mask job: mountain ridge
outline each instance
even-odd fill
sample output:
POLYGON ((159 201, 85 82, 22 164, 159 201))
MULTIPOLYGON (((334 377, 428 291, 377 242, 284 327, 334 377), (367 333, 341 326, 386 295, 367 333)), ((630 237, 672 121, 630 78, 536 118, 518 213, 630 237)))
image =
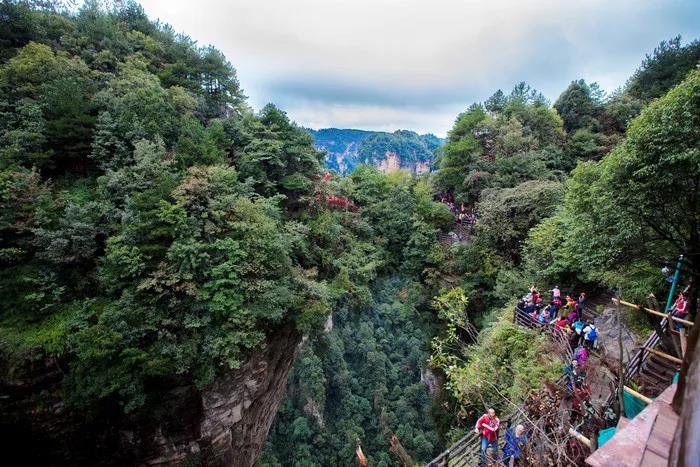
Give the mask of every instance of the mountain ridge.
POLYGON ((357 165, 364 164, 373 165, 383 171, 389 171, 399 168, 404 168, 418 174, 428 172, 436 156, 436 152, 445 142, 445 138, 440 138, 430 133, 420 134, 414 131, 401 129, 391 132, 356 129, 332 128, 315 129, 305 128, 314 138, 314 146, 318 149, 326 151, 325 163, 327 168, 345 174, 351 172, 357 165))

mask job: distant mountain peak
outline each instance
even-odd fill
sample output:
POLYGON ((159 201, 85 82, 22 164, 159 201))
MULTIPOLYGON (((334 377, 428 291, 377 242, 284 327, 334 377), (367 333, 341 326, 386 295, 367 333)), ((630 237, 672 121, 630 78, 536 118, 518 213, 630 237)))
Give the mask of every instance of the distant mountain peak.
POLYGON ((327 151, 326 164, 328 168, 343 174, 350 173, 358 164, 371 164, 384 171, 395 170, 399 168, 406 169, 418 174, 429 172, 436 155, 436 151, 444 144, 444 140, 432 134, 425 134, 421 135, 411 130, 400 129, 393 132, 375 131, 351 129, 326 128, 317 130, 307 129, 314 139, 315 148, 327 151))

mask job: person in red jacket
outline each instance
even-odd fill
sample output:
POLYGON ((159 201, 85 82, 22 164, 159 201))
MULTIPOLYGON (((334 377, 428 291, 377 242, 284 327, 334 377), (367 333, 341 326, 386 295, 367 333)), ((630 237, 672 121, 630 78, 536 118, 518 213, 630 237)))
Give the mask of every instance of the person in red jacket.
POLYGON ((489 408, 486 414, 483 415, 477 422, 475 426, 475 432, 481 434, 481 447, 480 452, 481 464, 485 463, 487 449, 492 448, 494 453, 498 453, 498 433, 500 422, 499 418, 496 416, 496 412, 494 408, 489 408))
MULTIPOLYGON (((688 304, 687 300, 681 292, 674 304, 674 309, 673 316, 683 319, 687 319, 688 313, 688 304)), ((674 321, 674 328, 679 331, 684 328, 683 324, 674 321)))

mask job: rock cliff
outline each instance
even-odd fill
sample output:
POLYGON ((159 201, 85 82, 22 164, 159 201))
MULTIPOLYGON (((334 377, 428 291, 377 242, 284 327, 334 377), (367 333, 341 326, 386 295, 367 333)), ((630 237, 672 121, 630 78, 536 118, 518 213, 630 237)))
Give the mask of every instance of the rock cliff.
POLYGON ((12 458, 15 453, 30 464, 57 465, 141 465, 162 466, 181 465, 189 461, 198 461, 201 465, 247 467, 253 466, 263 447, 269 430, 285 392, 287 379, 301 339, 292 326, 288 326, 271 335, 266 346, 258 350, 238 369, 222 373, 211 386, 202 391, 180 381, 167 389, 157 423, 122 415, 117 407, 104 407, 112 416, 87 421, 68 410, 64 400, 63 376, 59 362, 52 359, 40 359, 30 362, 14 379, 0 382, 0 432, 5 457, 12 458))
POLYGON ((405 130, 398 130, 392 133, 349 129, 328 128, 319 130, 308 130, 313 137, 315 148, 326 151, 326 166, 343 174, 350 173, 358 164, 370 164, 385 172, 400 168, 408 170, 418 175, 428 172, 435 157, 435 152, 445 141, 430 134, 420 135, 414 132, 405 130), (393 154, 398 160, 398 167, 391 166, 395 163, 388 154, 393 154))
POLYGON ((384 159, 380 160, 377 165, 378 170, 384 173, 387 173, 401 169, 401 159, 398 154, 390 151, 386 151, 384 159))

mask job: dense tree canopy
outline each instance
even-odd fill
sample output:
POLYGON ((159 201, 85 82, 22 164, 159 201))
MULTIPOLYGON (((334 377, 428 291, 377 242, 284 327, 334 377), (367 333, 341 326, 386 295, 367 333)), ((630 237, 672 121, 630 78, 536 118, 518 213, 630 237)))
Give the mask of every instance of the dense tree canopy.
POLYGON ((284 113, 270 104, 255 115, 244 105, 233 67, 212 47, 199 48, 187 37, 174 34, 169 27, 150 23, 139 6, 129 2, 108 12, 89 1, 75 14, 32 6, 25 2, 5 2, 2 7, 10 40, 2 43, 0 139, 0 233, 2 348, 10 357, 5 371, 20 371, 25 357, 35 352, 48 352, 65 363, 67 396, 77 410, 96 411, 114 402, 124 413, 154 414, 169 380, 178 379, 203 389, 222 369, 239 367, 252 350, 264 342, 270 329, 290 324, 306 335, 320 329, 334 302, 349 292, 350 288, 329 288, 328 283, 348 275, 358 287, 366 287, 373 275, 359 272, 360 264, 324 263, 325 250, 334 247, 355 255, 356 236, 334 239, 334 246, 306 235, 316 218, 327 218, 326 228, 337 229, 352 212, 332 213, 330 206, 312 198, 321 176, 321 153, 313 149, 309 135, 288 120, 284 113))
MULTIPOLYGON (((501 404, 490 384, 514 401, 560 370, 541 337, 509 323, 507 303, 532 284, 600 287, 621 286, 633 299, 664 288, 658 265, 684 253, 694 296, 700 291, 700 101, 699 42, 663 41, 623 88, 606 96, 595 83, 573 80, 553 105, 524 82, 507 94, 500 90, 458 115, 443 148, 436 137, 405 131, 365 135, 357 149, 364 163, 345 178, 325 171, 311 135, 272 103, 255 112, 247 105, 234 69, 221 52, 149 20, 137 3, 87 1, 73 13, 58 2, 10 1, 0 4, 0 262, 0 375, 3 382, 32 377, 38 361, 55 365, 65 406, 73 420, 98 421, 109 437, 126 425, 150 428, 176 416, 166 397, 175 387, 197 396, 224 372, 239 368, 280 329, 290 330, 303 344, 263 460, 270 465, 346 465, 360 440, 373 465, 398 465, 388 446, 393 434, 416 463, 430 460, 453 435, 461 435, 484 404, 501 404), (437 240, 453 229, 454 213, 437 199, 446 194, 476 213, 476 227, 467 241, 446 245, 437 240), (389 151, 406 154, 406 162, 427 161, 438 151, 437 172, 420 178, 401 171, 384 175, 372 166, 389 151)), ((3 417, 0 427, 29 435, 31 419, 3 417)), ((32 395, 37 410, 49 414, 51 393, 32 395)), ((126 463, 119 455, 105 463, 126 463)))

